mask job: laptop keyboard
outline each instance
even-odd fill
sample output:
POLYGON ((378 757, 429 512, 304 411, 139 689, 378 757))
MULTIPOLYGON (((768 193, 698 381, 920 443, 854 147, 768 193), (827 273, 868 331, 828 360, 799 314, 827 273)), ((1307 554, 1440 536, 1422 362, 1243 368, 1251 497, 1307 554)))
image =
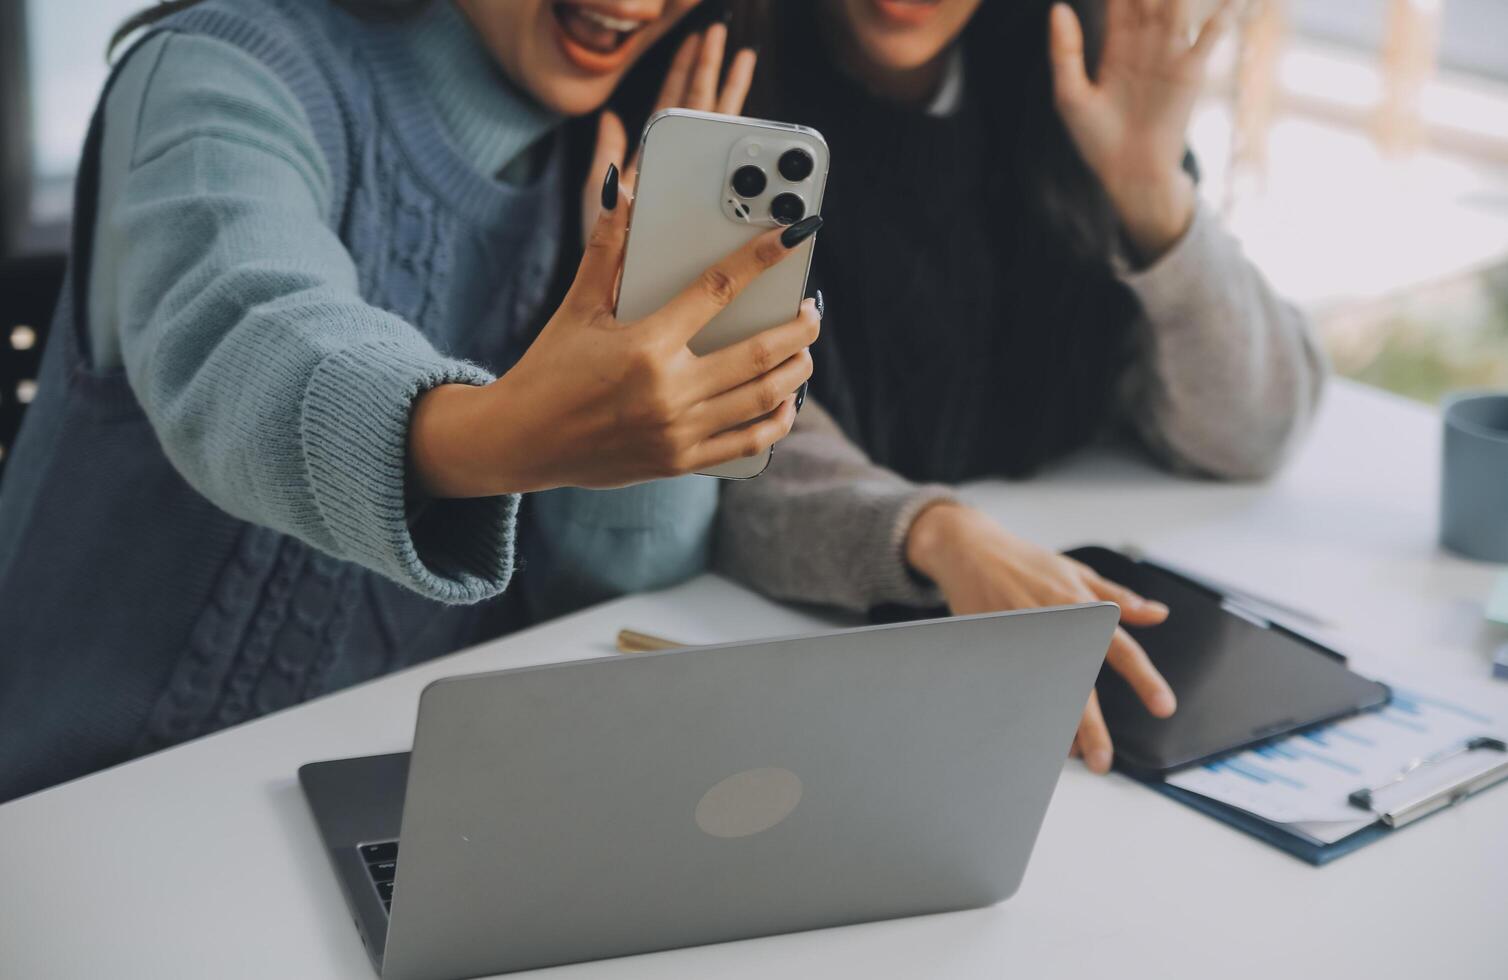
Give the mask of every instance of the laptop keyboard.
POLYGON ((359 845, 358 850, 363 861, 367 867, 368 875, 377 892, 385 910, 390 912, 398 852, 398 841, 387 841, 359 845))

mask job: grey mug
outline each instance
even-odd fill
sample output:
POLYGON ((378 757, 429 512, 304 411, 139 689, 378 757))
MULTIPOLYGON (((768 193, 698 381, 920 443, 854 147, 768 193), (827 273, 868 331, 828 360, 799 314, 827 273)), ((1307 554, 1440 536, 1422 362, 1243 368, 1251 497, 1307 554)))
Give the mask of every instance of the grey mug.
POLYGON ((1459 394, 1447 400, 1444 410, 1443 463, 1440 504, 1440 543, 1465 557, 1494 562, 1508 562, 1508 393, 1477 392, 1459 394))

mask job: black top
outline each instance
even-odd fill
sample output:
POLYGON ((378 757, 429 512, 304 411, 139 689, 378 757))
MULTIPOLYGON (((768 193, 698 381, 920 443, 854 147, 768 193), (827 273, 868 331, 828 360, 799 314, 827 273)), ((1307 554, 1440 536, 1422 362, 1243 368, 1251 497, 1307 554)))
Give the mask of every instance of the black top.
POLYGON ((1133 295, 1111 274, 1107 248, 1081 231, 1105 206, 1052 109, 1045 57, 1046 25, 1038 32, 1031 17, 1018 17, 1007 37, 981 38, 973 24, 965 38, 965 93, 960 109, 946 119, 880 100, 836 71, 815 26, 781 28, 773 82, 753 112, 816 127, 827 138, 833 160, 813 274, 830 311, 817 346, 813 392, 874 460, 918 481, 1025 475, 1091 441, 1112 419, 1117 382, 1130 362, 1130 336, 1139 309, 1133 295), (1078 222, 1053 218, 1065 197, 1078 222))

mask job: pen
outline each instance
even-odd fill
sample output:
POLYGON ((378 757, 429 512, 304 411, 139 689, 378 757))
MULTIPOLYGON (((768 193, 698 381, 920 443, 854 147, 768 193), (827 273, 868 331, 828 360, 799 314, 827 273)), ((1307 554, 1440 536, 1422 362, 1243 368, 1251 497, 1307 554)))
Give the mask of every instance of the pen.
POLYGON ((616 638, 616 645, 618 652, 626 654, 641 653, 680 648, 686 645, 671 640, 630 629, 624 628, 619 631, 616 638))

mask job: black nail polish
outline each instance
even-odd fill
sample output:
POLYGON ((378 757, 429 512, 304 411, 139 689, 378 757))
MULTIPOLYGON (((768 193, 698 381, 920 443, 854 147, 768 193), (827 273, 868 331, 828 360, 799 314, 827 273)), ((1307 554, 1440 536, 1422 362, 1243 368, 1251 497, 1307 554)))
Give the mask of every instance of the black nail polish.
POLYGON ((780 237, 782 245, 789 249, 795 247, 816 233, 823 225, 823 219, 821 215, 811 215, 787 227, 780 237))
POLYGON ((614 210, 618 201, 619 179, 619 172, 616 164, 610 163, 609 167, 605 176, 601 193, 601 206, 608 211, 614 210))
POLYGON ((795 412, 799 414, 805 402, 809 386, 809 382, 803 382, 796 394, 795 401, 795 412))
POLYGON ((820 320, 825 317, 825 303, 823 294, 820 288, 815 291, 814 302, 816 310, 820 320))

